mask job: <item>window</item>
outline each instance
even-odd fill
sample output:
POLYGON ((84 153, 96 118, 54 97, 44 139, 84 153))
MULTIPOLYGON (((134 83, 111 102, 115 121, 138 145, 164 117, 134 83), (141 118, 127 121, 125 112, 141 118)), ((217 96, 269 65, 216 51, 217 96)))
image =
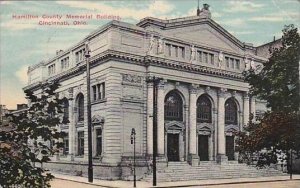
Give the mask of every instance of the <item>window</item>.
POLYGON ((236 61, 236 68, 239 69, 240 69, 240 60, 236 59, 235 63, 236 61))
POLYGON ((199 62, 202 62, 202 52, 200 51, 196 52, 198 53, 198 58, 199 62))
POLYGON ((84 57, 85 49, 82 49, 78 51, 75 53, 75 55, 76 59, 75 57, 76 63, 82 62, 80 61, 84 60, 84 57))
POLYGON ((171 44, 166 44, 167 54, 169 56, 171 56, 171 44))
POLYGON ((181 58, 185 58, 185 52, 184 47, 179 47, 181 56, 181 58))
POLYGON ((93 86, 92 85, 93 91, 93 97, 94 101, 104 99, 105 97, 105 83, 103 82, 104 83, 97 84, 93 86))
POLYGON ((63 102, 63 119, 62 123, 64 124, 69 123, 69 102, 67 98, 64 98, 62 104, 63 102))
POLYGON ((55 64, 51 64, 53 65, 49 65, 48 68, 48 74, 49 76, 55 74, 55 64))
POLYGON ((230 64, 232 69, 234 69, 234 59, 232 58, 230 58, 230 64))
POLYGON ((78 121, 83 121, 84 119, 84 98, 83 94, 79 94, 77 99, 77 103, 78 109, 77 108, 78 117, 78 121))
POLYGON ((97 87, 95 84, 93 87, 92 85, 93 93, 93 99, 94 101, 97 100, 97 87))
POLYGON ((63 139, 63 154, 66 155, 69 153, 69 138, 67 133, 65 134, 67 134, 63 139))
POLYGON ((165 99, 165 105, 164 103, 165 113, 165 119, 170 120, 175 120, 182 121, 183 119, 183 103, 181 98, 178 93, 173 91, 173 92, 168 93, 165 99))
POLYGON ((208 54, 205 52, 203 52, 204 59, 204 63, 208 63, 208 54))
POLYGON ((211 103, 207 96, 200 96, 197 101, 197 122, 201 122, 211 123, 212 121, 212 114, 211 109, 212 111, 211 103))
POLYGON ((178 57, 178 47, 176 46, 174 46, 175 50, 175 57, 178 57))
POLYGON ((102 129, 96 129, 96 156, 101 156, 102 152, 102 129))
POLYGON ((63 70, 68 68, 69 66, 69 57, 67 57, 61 60, 61 69, 63 70))
POLYGON ((227 57, 225 57, 226 63, 226 65, 229 69, 229 58, 227 57))
POLYGON ((236 126, 237 122, 237 106, 235 102, 232 98, 231 98, 227 100, 225 104, 225 124, 235 124, 236 126))
POLYGON ((78 154, 79 156, 84 155, 84 131, 80 131, 79 133, 78 131, 78 154))
POLYGON ((214 64, 214 54, 210 54, 210 61, 213 66, 214 64))

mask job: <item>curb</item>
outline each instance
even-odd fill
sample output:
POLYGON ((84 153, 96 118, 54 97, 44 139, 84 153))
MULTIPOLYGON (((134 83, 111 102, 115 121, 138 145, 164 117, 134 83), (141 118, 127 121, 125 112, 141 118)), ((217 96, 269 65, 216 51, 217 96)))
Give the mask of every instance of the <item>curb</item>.
MULTIPOLYGON (((239 181, 226 182, 216 183, 202 183, 196 184, 198 183, 193 184, 189 184, 175 185, 167 185, 159 186, 161 185, 156 186, 152 186, 152 185, 146 187, 153 188, 164 188, 168 187, 172 188, 177 187, 185 187, 204 186, 209 186, 226 185, 230 185, 243 184, 260 183, 275 182, 294 181, 300 181, 300 178, 295 178, 291 180, 289 179, 283 179, 265 180, 257 180, 249 181, 251 180, 239 181)), ((117 186, 115 186, 104 185, 93 183, 85 182, 77 180, 70 179, 61 177, 55 177, 55 179, 65 180, 68 181, 90 185, 101 187, 110 188, 121 188, 117 186)), ((137 183, 137 187, 139 187, 138 185, 138 181, 137 183)), ((133 186, 128 186, 131 187, 133 186)), ((199 181, 201 181, 200 179, 199 181)), ((165 183, 167 183, 166 181, 165 183)), ((170 183, 169 181, 168 183, 170 183)))

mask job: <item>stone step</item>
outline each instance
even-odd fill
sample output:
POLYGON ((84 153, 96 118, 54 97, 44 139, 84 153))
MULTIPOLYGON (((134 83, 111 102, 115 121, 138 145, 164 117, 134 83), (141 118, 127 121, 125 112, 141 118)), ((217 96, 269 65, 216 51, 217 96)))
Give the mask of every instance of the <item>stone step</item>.
MULTIPOLYGON (((258 169, 252 166, 249 166, 245 164, 237 163, 237 161, 231 162, 224 164, 220 165, 213 161, 208 161, 203 162, 201 161, 199 166, 191 166, 185 162, 169 162, 167 167, 159 169, 157 172, 157 181, 179 181, 196 180, 217 179, 238 178, 257 177, 280 176, 285 174, 277 170, 271 168, 263 169, 258 169)), ((152 174, 149 174, 142 180, 147 181, 152 181, 152 174)))

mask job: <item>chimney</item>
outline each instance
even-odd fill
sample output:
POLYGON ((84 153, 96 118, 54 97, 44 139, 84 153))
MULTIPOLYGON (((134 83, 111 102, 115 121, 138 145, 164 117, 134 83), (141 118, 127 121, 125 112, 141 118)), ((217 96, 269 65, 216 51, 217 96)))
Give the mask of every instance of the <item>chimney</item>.
POLYGON ((197 16, 199 16, 201 11, 200 12, 199 4, 199 0, 198 1, 197 14, 197 16))

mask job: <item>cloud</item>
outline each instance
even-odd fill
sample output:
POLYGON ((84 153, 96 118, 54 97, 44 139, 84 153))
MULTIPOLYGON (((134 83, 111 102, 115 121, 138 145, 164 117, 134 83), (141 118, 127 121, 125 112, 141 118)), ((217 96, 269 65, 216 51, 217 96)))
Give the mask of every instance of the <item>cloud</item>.
POLYGON ((23 85, 26 85, 28 81, 27 73, 28 67, 28 65, 23 65, 20 69, 15 72, 15 74, 16 76, 23 85))
POLYGON ((248 21, 263 22, 276 22, 293 21, 293 20, 296 21, 298 23, 300 19, 300 13, 296 12, 279 12, 275 13, 267 14, 260 16, 256 16, 248 19, 250 20, 248 21))
POLYGON ((235 18, 233 19, 221 20, 219 21, 221 25, 223 24, 228 26, 235 27, 241 27, 246 25, 246 20, 244 19, 239 18, 235 18))
POLYGON ((257 11, 261 8, 265 6, 264 4, 261 4, 248 1, 241 1, 235 0, 237 1, 229 1, 228 4, 227 8, 224 9, 224 12, 235 12, 233 13, 240 12, 253 12, 257 11))

